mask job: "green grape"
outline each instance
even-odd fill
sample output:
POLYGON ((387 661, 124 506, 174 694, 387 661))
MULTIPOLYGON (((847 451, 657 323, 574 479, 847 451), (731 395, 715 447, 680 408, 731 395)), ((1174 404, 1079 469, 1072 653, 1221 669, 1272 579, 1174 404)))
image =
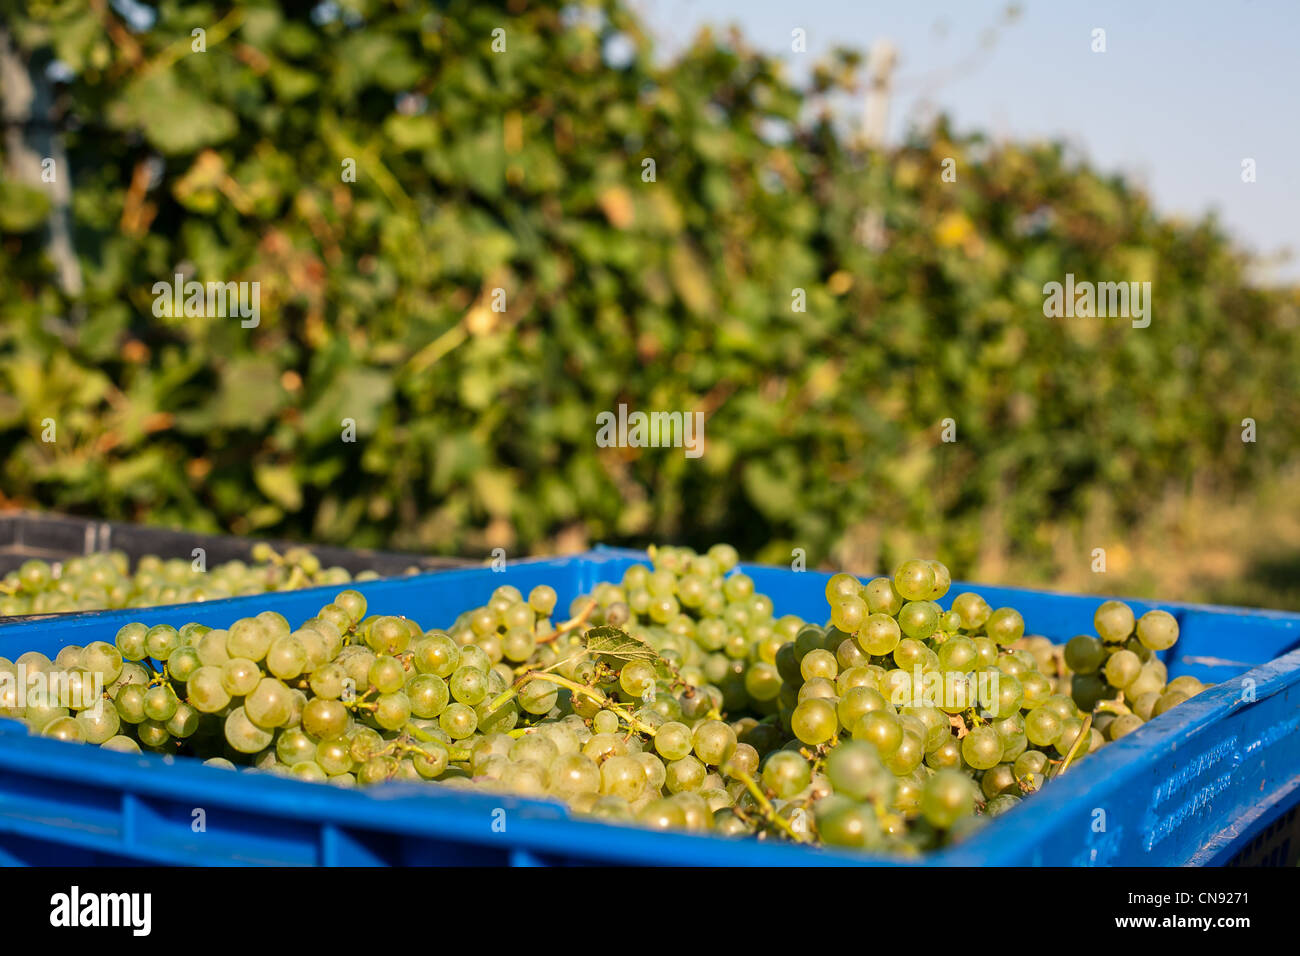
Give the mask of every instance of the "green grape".
POLYGON ((1066 664, 1073 671, 1079 674, 1094 674, 1106 661, 1106 651, 1101 641, 1089 635, 1078 635, 1070 640, 1065 646, 1064 653, 1066 664))
POLYGON ((648 690, 655 685, 657 677, 654 664, 647 661, 632 661, 627 663, 622 667, 619 677, 619 683, 622 690, 631 697, 636 698, 643 697, 648 690))
POLYGON ((1178 692, 1184 694, 1189 698, 1200 693, 1207 688, 1196 678, 1190 675, 1183 675, 1170 681, 1165 689, 1170 692, 1178 692))
POLYGON ((939 665, 942 670, 964 672, 971 669, 977 662, 978 657, 974 643, 968 637, 954 636, 940 645, 937 652, 939 660, 939 665))
POLYGON ((103 744, 117 735, 121 725, 119 713, 113 701, 102 701, 94 708, 83 710, 75 718, 79 727, 81 739, 90 744, 103 744))
POLYGON ((882 710, 876 710, 868 713, 859 719, 857 724, 852 729, 852 739, 870 742, 882 757, 886 758, 894 753, 902 742, 903 728, 897 716, 882 710))
POLYGON ((219 667, 225 664, 230 658, 226 644, 227 634, 225 630, 217 629, 208 632, 200 637, 196 647, 202 665, 219 667))
POLYGON ((1133 612, 1127 605, 1119 601, 1109 600, 1100 605, 1094 615, 1094 626, 1098 635, 1107 643, 1121 643, 1134 633, 1135 621, 1133 612))
POLYGON ((375 721, 386 730, 396 730, 404 726, 411 716, 411 705, 405 693, 382 693, 376 700, 373 714, 375 721))
POLYGON ((1013 676, 1006 674, 999 676, 994 672, 992 680, 986 685, 989 699, 980 701, 997 718, 1007 718, 1019 713, 1024 699, 1024 689, 1020 680, 1013 676))
POLYGON ((906 601, 917 602, 928 600, 936 585, 935 571, 929 562, 918 559, 910 559, 902 563, 895 572, 893 579, 894 588, 906 601))
POLYGON ((1132 700, 1131 707, 1133 713, 1145 722, 1150 720, 1154 715, 1154 709, 1161 696, 1161 690, 1146 691, 1132 700))
POLYGON ((269 730, 285 726, 289 721, 292 714, 291 694, 289 688, 277 679, 265 676, 258 683, 252 692, 245 698, 243 706, 248 719, 259 727, 269 730))
POLYGON ((181 740, 193 736, 199 729, 201 725, 201 716, 199 711, 185 702, 180 702, 174 714, 164 723, 164 728, 171 737, 181 740))
POLYGON ((545 714, 555 707, 558 699, 558 688, 541 680, 535 680, 525 684, 520 691, 517 699, 521 708, 529 714, 540 715, 545 714))
POLYGON ((547 770, 547 784, 550 791, 559 795, 571 796, 583 793, 594 794, 600 791, 602 780, 600 768, 592 759, 581 753, 572 753, 559 756, 550 763, 547 770))
POLYGON ((850 634, 856 633, 866 620, 869 613, 866 603, 858 594, 851 594, 832 606, 831 613, 831 620, 833 625, 840 630, 850 634))
MULTIPOLYGON (((1054 744, 1058 753, 1064 757, 1082 733, 1082 721, 1077 718, 1072 717, 1062 720, 1060 734, 1054 744)), ((1088 739, 1085 735, 1075 759, 1083 756, 1089 752, 1091 748, 1087 744, 1088 739)))
POLYGON ((1142 726, 1144 722, 1140 716, 1131 713, 1117 716, 1109 725, 1107 735, 1112 742, 1118 740, 1132 733, 1142 726))
POLYGON ((827 651, 819 648, 808 653, 800 663, 800 672, 805 681, 820 678, 834 680, 838 673, 838 663, 834 655, 827 651))
POLYGON ((762 770, 762 782, 764 787, 776 794, 778 798, 785 800, 791 799, 808 787, 811 781, 811 768, 805 759, 797 753, 785 749, 772 753, 767 759, 762 770))
POLYGON ((138 724, 145 719, 144 704, 146 687, 136 684, 124 686, 118 693, 115 700, 115 705, 121 720, 131 724, 138 724))
MULTIPOLYGON (((629 756, 612 756, 600 766, 601 782, 601 792, 605 794, 619 796, 629 801, 634 801, 648 789, 648 779, 644 770, 639 761, 629 756)), ((685 778, 678 776, 679 784, 685 778)))
POLYGON ((488 694, 488 677, 484 671, 470 667, 463 666, 453 673, 448 683, 451 696, 460 703, 472 706, 479 704, 488 694))
POLYGON ((972 592, 965 592, 955 597, 952 604, 952 611, 960 617, 962 629, 971 632, 975 632, 983 628, 992 614, 992 609, 987 603, 982 596, 972 592))
POLYGON ((674 761, 679 760, 690 754, 693 748, 693 739, 691 729, 680 722, 671 721, 662 725, 658 730, 654 739, 654 746, 658 753, 667 761, 674 761))
POLYGON ((414 655, 413 660, 415 668, 422 673, 431 674, 444 679, 450 676, 460 665, 460 649, 450 637, 442 632, 432 631, 413 646, 414 655))
POLYGON ((988 725, 974 727, 962 740, 962 756, 966 763, 977 770, 986 770, 1000 763, 1003 750, 1003 742, 996 732, 988 725))
POLYGON ((974 811, 975 795, 969 779, 962 773, 948 768, 936 772, 922 787, 919 804, 921 813, 927 822, 940 829, 951 828, 958 819, 971 815, 974 811))
POLYGON ((252 691, 263 676, 262 672, 255 662, 244 658, 232 658, 221 666, 223 686, 232 697, 244 696, 252 691))
POLYGON ((94 641, 87 645, 82 654, 82 664, 87 670, 98 675, 104 686, 108 686, 118 679, 122 672, 124 660, 120 650, 113 645, 100 641, 94 641))
POLYGON ((617 733, 620 723, 618 716, 610 711, 598 711, 594 716, 592 720, 592 725, 593 729, 596 734, 607 734, 611 735, 617 733))
POLYGON ((166 722, 176 711, 179 701, 171 686, 165 684, 149 688, 145 693, 143 700, 143 711, 146 718, 161 723, 166 722))
POLYGON ((1189 699, 1187 694, 1174 690, 1167 690, 1160 695, 1152 710, 1152 716, 1159 716, 1189 699))
MULTIPOLYGON (((1000 652, 996 643, 986 637, 979 636, 971 639, 973 647, 976 653, 976 669, 988 669, 997 665, 1000 652)), ((1018 677, 1021 675, 1012 675, 1018 677)))
POLYGON ((1078 709, 1071 697, 1061 694, 1054 694, 1045 701, 1042 706, 1055 712, 1060 719, 1064 720, 1073 718, 1078 715, 1078 709))
POLYGON ((1000 645, 1005 646, 1015 643, 1024 635, 1024 622, 1022 616, 1014 608, 1004 607, 993 611, 985 625, 986 635, 1000 645))
POLYGON ((1105 677, 1108 683, 1117 688, 1122 690, 1130 687, 1142 672, 1142 663, 1136 654, 1127 650, 1119 650, 1112 654, 1106 661, 1104 669, 1105 677))
MULTIPOLYGON (((666 764, 665 786, 673 794, 700 790, 709 771, 696 757, 689 755, 666 764)), ((638 770, 645 776, 638 765, 638 770)))
POLYGON ((409 681, 404 689, 410 702, 412 714, 418 718, 430 719, 438 716, 448 704, 450 695, 447 685, 442 679, 432 674, 420 674, 409 681))
POLYGON ((406 650, 411 640, 411 631, 403 619, 391 616, 382 616, 375 619, 365 636, 366 644, 377 654, 397 655, 406 650))
MULTIPOLYGON (((349 746, 345 738, 335 736, 312 745, 311 738, 301 731, 290 730, 282 734, 277 742, 277 753, 279 757, 282 744, 292 754, 304 760, 309 746, 314 754, 314 758, 323 771, 332 776, 349 772, 354 765, 349 746)), ((282 762, 288 762, 281 756, 282 762)), ((417 760, 417 771, 420 764, 417 760)), ((423 748, 427 745, 419 744, 423 748)))
POLYGON ((719 543, 710 547, 707 552, 707 556, 715 563, 719 574, 726 574, 736 567, 739 562, 739 556, 735 548, 731 544, 719 543))
POLYGON ((939 746, 947 739, 951 737, 952 726, 948 715, 938 708, 930 706, 920 705, 906 708, 906 714, 919 720, 924 731, 923 738, 924 745, 927 752, 939 746))
POLYGON ((865 741, 850 740, 842 743, 830 751, 825 764, 827 777, 836 794, 841 794, 855 800, 870 800, 886 803, 891 799, 895 785, 893 776, 885 766, 874 747, 865 741))
POLYGON ((56 717, 45 722, 40 732, 42 736, 48 737, 66 742, 75 743, 85 742, 82 728, 76 719, 70 716, 65 715, 56 717))
POLYGON ((182 682, 187 682, 196 670, 202 665, 197 650, 190 646, 182 646, 173 651, 167 661, 167 673, 176 680, 182 682))
POLYGON ((453 702, 447 706, 439 716, 439 725, 442 730, 456 740, 464 739, 472 735, 477 728, 478 716, 472 707, 460 702, 453 702))
MULTIPOLYGON (((231 702, 231 696, 225 688, 221 667, 204 665, 191 674, 186 686, 187 699, 189 703, 201 712, 210 714, 219 712, 231 702)), ((122 697, 119 693, 118 702, 121 707, 122 697)), ((124 712, 123 718, 131 722, 124 712)), ((143 703, 143 698, 141 694, 141 708, 143 703)))
POLYGON ((557 600, 556 590, 548 585, 538 585, 531 590, 528 596, 528 603, 538 616, 548 617, 553 613, 557 600))
POLYGON ((1020 788, 1014 773, 1012 764, 1003 762, 986 771, 980 781, 981 789, 987 801, 1007 792, 1019 795, 1020 788))
POLYGON ((950 735, 939 746, 927 753, 924 759, 925 764, 934 770, 951 769, 962 769, 963 761, 961 750, 961 742, 955 737, 950 735))
MULTIPOLYGON (((350 629, 355 623, 349 611, 336 603, 330 603, 321 608, 317 615, 317 620, 327 622, 341 637, 342 633, 350 629)), ((268 633, 268 647, 270 636, 268 633)))
POLYGON ((1125 689, 1125 698, 1135 700, 1148 693, 1163 691, 1165 680, 1158 661, 1154 660, 1143 664, 1138 674, 1125 689))
POLYGON ((486 674, 491 668, 492 662, 485 652, 479 647, 471 645, 460 648, 460 658, 458 668, 468 667, 480 670, 486 674))
POLYGON ((1179 634, 1178 622, 1171 614, 1162 610, 1153 610, 1145 613, 1136 623, 1137 636, 1142 645, 1153 651, 1161 651, 1172 647, 1177 641, 1179 634))
POLYGON ((357 775, 358 784, 367 786, 378 784, 392 779, 398 773, 398 762, 390 756, 381 755, 370 758, 362 765, 357 775))
POLYGON ((887 577, 876 577, 861 588, 862 597, 866 600, 870 614, 883 614, 891 617, 899 612, 903 606, 904 598, 896 589, 892 580, 887 577))
POLYGON ((273 639, 273 633, 256 618, 242 618, 230 626, 226 640, 227 651, 232 657, 243 658, 259 663, 268 655, 273 639))
POLYGON ((907 637, 900 641, 893 654, 894 663, 899 670, 910 673, 914 667, 919 666, 924 658, 927 648, 921 641, 913 638, 907 637))
POLYGON ((340 736, 346 731, 349 719, 348 711, 341 702, 319 698, 313 698, 302 708, 301 723, 302 729, 318 740, 340 736))
POLYGON ((149 628, 146 633, 146 647, 148 656, 160 661, 166 661, 174 649, 180 645, 180 637, 177 629, 169 625, 160 624, 149 628))
POLYGON ((909 774, 922 764, 925 754, 923 738, 917 734, 910 731, 904 731, 898 745, 893 752, 884 758, 885 766, 897 776, 903 776, 909 774))
POLYGON ((1028 711, 1042 705, 1052 694, 1052 686, 1049 680, 1037 671, 1030 671, 1019 678, 1021 683, 1023 695, 1022 707, 1028 711))
MULTIPOLYGON (((369 669, 367 676, 367 683, 383 693, 391 693, 401 689, 405 682, 406 675, 402 663, 396 658, 381 654, 375 658, 369 669)), ((486 694, 486 673, 479 672, 482 690, 486 694)))
POLYGON ((1030 743, 1037 747, 1044 747, 1054 745, 1061 735, 1062 729, 1062 719, 1051 709, 1041 706, 1029 712, 1025 717, 1025 733, 1030 743))
POLYGON ((1026 786, 1031 790, 1039 790, 1045 781, 1045 776, 1049 763, 1047 755, 1040 750, 1027 750, 1015 760, 1013 767, 1013 774, 1022 787, 1026 786))
POLYGON ((853 729, 862 717, 871 712, 888 710, 889 706, 884 697, 874 688, 866 687, 852 687, 841 695, 836 705, 837 718, 841 727, 853 729))
POLYGON ((246 754, 259 753, 271 744, 273 737, 270 731, 257 726, 247 716, 244 708, 240 706, 233 709, 225 719, 224 728, 224 736, 227 743, 236 751, 246 754))
POLYGON ((142 661, 148 656, 147 639, 148 629, 143 623, 133 622, 121 627, 115 636, 115 645, 125 660, 132 661, 142 661))
POLYGON ((136 732, 142 745, 157 750, 164 748, 171 738, 164 724, 147 719, 136 726, 136 732))
POLYGON ((359 591, 349 589, 341 592, 335 596, 333 603, 345 611, 353 627, 365 617, 367 606, 367 600, 359 591))
POLYGON ((123 753, 136 754, 140 754, 141 750, 138 743, 134 740, 126 736, 118 735, 112 737, 100 745, 102 749, 123 753))
POLYGON ((706 720, 695 728, 692 737, 695 755, 705 764, 712 766, 721 766, 727 763, 737 747, 737 735, 729 725, 719 720, 706 720))
POLYGON ((877 612, 871 614, 857 635, 857 640, 864 651, 873 656, 884 656, 893 653, 902 636, 901 628, 894 618, 883 612, 877 612))
POLYGON ((921 601, 910 601, 903 606, 898 616, 898 622, 903 634, 915 640, 924 640, 932 636, 939 627, 939 613, 937 606, 926 600, 921 601))
POLYGON ((825 589, 825 596, 828 603, 833 607, 851 597, 858 597, 861 586, 856 577, 845 572, 841 572, 832 575, 828 580, 825 589))
POLYGON ((753 596, 754 592, 753 580, 747 575, 738 571, 725 578, 723 586, 724 594, 730 602, 739 602, 747 600, 753 596))

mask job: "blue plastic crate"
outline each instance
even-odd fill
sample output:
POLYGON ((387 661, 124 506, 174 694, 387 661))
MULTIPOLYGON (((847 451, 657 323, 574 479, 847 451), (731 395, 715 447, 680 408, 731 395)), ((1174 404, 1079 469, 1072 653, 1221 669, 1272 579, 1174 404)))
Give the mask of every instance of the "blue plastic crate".
MULTIPOLYGON (((456 864, 550 865, 565 864, 839 865, 895 863, 891 859, 760 841, 646 831, 570 817, 559 804, 404 783, 357 791, 202 766, 193 760, 126 755, 27 736, 16 722, 0 720, 0 864, 160 863, 313 865, 456 864)), ((1067 775, 961 844, 924 858, 934 865, 1095 864, 1173 865, 1219 863, 1281 829, 1300 792, 1300 614, 1164 604, 1180 621, 1181 639, 1167 659, 1171 675, 1188 674, 1220 684, 1072 768, 1067 775)), ((562 607, 601 580, 615 580, 642 555, 600 548, 572 558, 514 562, 503 573, 480 567, 357 584, 375 613, 405 613, 427 627, 444 626, 506 582, 526 591, 539 583, 556 587, 562 607)), ((128 620, 179 625, 191 620, 222 627, 253 612, 273 607, 294 622, 311 616, 340 589, 322 588, 193 605, 75 615, 0 626, 0 654, 11 657, 32 648, 52 656, 65 644, 110 638, 128 620)), ((1029 630, 1060 641, 1089 630, 1099 598, 957 584, 949 594, 977 590, 995 607, 1010 603, 1024 614, 1029 630)), ((780 613, 825 620, 824 573, 744 566, 780 613)), ((1156 604, 1129 601, 1139 614, 1156 604)))

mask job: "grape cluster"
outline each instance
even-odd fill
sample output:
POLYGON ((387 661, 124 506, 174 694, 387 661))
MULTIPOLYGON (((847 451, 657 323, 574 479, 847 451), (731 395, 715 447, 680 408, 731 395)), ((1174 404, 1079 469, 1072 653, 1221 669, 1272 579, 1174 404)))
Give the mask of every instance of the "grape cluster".
POLYGON ((32 732, 112 749, 195 756, 209 763, 349 786, 404 780, 557 799, 580 813, 635 824, 910 854, 944 844, 1030 797, 1053 775, 1204 688, 1189 677, 1169 682, 1155 654, 1177 639, 1177 622, 1163 611, 1135 617, 1118 601, 1100 605, 1094 637, 1076 638, 1062 649, 1041 637, 1025 637, 1021 614, 966 592, 941 609, 951 578, 939 562, 914 560, 864 584, 850 574, 833 575, 826 587, 831 619, 825 626, 773 615, 772 603, 738 567, 735 549, 719 544, 703 555, 684 548, 650 548, 649 561, 573 600, 565 620, 556 619, 557 592, 544 584, 525 595, 510 584, 496 588, 487 604, 464 611, 446 630, 425 630, 406 617, 368 615, 362 594, 347 589, 298 628, 270 610, 223 628, 125 625, 112 642, 63 648, 53 662, 36 652, 0 662, 0 675, 37 672, 81 687, 101 678, 105 691, 91 706, 17 700, 0 679, 0 715, 24 720, 32 732))
MULTIPOLYGON (((32 558, 0 579, 0 616, 140 607, 211 600, 307 587, 347 584, 354 578, 342 567, 323 567, 320 560, 306 548, 294 547, 280 555, 263 542, 253 547, 252 562, 231 560, 204 571, 196 570, 192 561, 148 555, 141 557, 132 573, 127 556, 121 551, 101 552, 53 564, 32 558)), ((374 572, 363 572, 355 578, 360 581, 378 577, 374 572)))

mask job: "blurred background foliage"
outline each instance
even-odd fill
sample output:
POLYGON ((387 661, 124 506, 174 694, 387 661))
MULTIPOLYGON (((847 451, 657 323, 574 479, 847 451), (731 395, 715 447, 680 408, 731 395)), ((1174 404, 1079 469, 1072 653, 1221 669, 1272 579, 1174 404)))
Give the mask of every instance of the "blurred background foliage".
POLYGON ((957 136, 943 119, 894 149, 867 149, 830 117, 833 97, 860 92, 862 57, 839 50, 799 89, 737 33, 706 34, 669 62, 655 56, 647 31, 619 0, 587 6, 478 0, 219 4, 166 0, 144 28, 102 0, 2 0, 0 19, 29 63, 62 62, 55 107, 70 165, 73 235, 85 286, 73 299, 60 293, 45 248, 46 193, 8 176, 0 185, 0 453, 3 503, 214 530, 460 554, 570 550, 591 542, 732 541, 751 557, 876 568, 916 550, 942 555, 959 573, 1051 579, 1089 565, 1091 547, 1113 547, 1169 502, 1234 500, 1283 481, 1300 450, 1300 302, 1294 290, 1253 288, 1247 260, 1213 222, 1164 218, 1132 183, 1097 171, 1061 146, 957 136), (623 402, 638 410, 704 410, 706 454, 688 460, 679 449, 598 449, 594 416, 623 402), (261 282, 261 325, 244 330, 237 319, 154 318, 151 287, 179 272, 194 280, 261 282), (1069 273, 1088 281, 1152 281, 1152 321, 1044 318, 1042 286, 1069 273), (1242 419, 1255 419, 1259 441, 1242 443, 1242 419), (341 441, 342 419, 356 420, 356 442, 341 441), (42 442, 43 420, 57 422, 57 442, 42 442), (940 440, 945 418, 955 420, 957 442, 940 440), (495 288, 505 289, 506 312, 490 309, 495 288), (944 159, 955 159, 956 182, 941 180, 944 159), (205 30, 206 52, 193 52, 194 28, 205 30))

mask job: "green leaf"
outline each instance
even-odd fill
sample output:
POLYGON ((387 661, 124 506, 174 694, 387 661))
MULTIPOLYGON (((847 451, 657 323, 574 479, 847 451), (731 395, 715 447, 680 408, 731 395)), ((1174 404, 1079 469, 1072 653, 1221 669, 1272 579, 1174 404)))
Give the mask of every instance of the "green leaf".
POLYGON ((15 233, 27 232, 42 225, 49 213, 50 205, 48 197, 41 191, 22 184, 10 182, 0 182, 0 231, 15 233))
POLYGON ((301 487, 292 467, 287 465, 258 464, 254 469, 254 479, 259 489, 270 499, 278 504, 286 511, 295 512, 302 507, 302 494, 301 487))
POLYGON ((588 651, 603 658, 607 661, 627 662, 641 660, 654 662, 659 660, 658 654, 647 644, 631 636, 621 629, 611 626, 599 626, 589 630, 585 636, 585 644, 588 651))

